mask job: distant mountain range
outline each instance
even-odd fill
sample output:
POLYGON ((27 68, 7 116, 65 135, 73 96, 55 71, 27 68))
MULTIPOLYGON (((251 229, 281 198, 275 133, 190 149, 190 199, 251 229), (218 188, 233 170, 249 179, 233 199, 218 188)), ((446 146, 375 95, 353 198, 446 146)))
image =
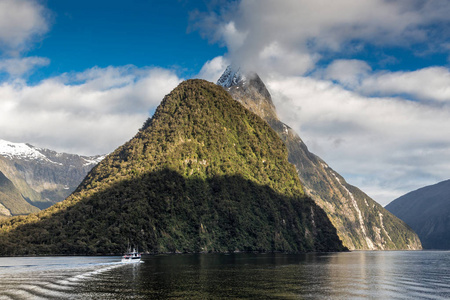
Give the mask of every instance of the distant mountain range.
POLYGON ((396 199, 387 205, 385 208, 408 224, 418 235, 421 240, 424 249, 450 249, 450 179, 436 184, 424 187, 406 194, 396 199))
POLYGON ((47 149, 35 147, 29 144, 21 143, 15 143, 3 140, 0 140, 0 216, 24 215, 44 209, 54 204, 63 200, 73 192, 86 175, 105 156, 82 156, 74 154, 60 153, 47 149))
POLYGON ((307 147, 295 131, 279 120, 269 92, 260 77, 255 72, 243 72, 238 68, 234 68, 230 66, 225 71, 217 83, 225 88, 233 98, 266 121, 278 134, 288 148, 290 162, 295 165, 300 179, 304 186, 306 193, 314 199, 318 205, 324 209, 336 229, 344 245, 350 249, 367 250, 421 249, 420 240, 410 227, 389 212, 363 192, 350 184, 319 157, 308 151, 307 147))

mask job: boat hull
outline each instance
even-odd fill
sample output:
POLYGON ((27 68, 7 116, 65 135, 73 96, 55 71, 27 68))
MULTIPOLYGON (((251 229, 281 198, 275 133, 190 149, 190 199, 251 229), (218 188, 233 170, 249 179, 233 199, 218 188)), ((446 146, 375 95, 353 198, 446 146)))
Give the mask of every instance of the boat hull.
POLYGON ((141 259, 140 257, 136 258, 122 258, 121 262, 124 263, 138 263, 142 260, 141 259))
POLYGON ((135 249, 131 250, 131 248, 129 248, 128 252, 125 253, 122 257, 122 263, 131 263, 140 262, 141 260, 141 254, 135 249))

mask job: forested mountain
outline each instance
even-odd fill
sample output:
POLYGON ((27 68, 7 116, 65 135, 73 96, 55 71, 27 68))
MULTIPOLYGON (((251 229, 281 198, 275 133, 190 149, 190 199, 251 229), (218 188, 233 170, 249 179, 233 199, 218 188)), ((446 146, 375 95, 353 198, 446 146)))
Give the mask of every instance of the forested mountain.
POLYGON ((72 195, 62 202, 36 214, 13 218, 0 224, 0 255, 44 254, 102 254, 123 252, 128 243, 138 246, 140 250, 150 252, 248 251, 336 251, 345 250, 325 212, 305 195, 294 167, 287 160, 288 153, 284 144, 266 122, 234 100, 220 86, 201 80, 189 80, 182 83, 163 99, 152 118, 147 121, 135 137, 109 155, 91 171, 72 195))
POLYGON ((35 147, 29 144, 21 143, 14 143, 0 139, 0 171, 7 179, 10 183, 10 187, 0 194, 0 204, 3 209, 0 209, 0 216, 22 215, 38 211, 63 200, 73 192, 86 175, 104 156, 82 156, 74 154, 60 153, 47 149, 35 147))
POLYGON ((424 249, 450 249, 450 179, 436 184, 424 187, 406 194, 396 199, 387 205, 386 209, 401 219, 415 230, 421 240, 424 249))
POLYGON ((233 98, 261 117, 276 131, 287 147, 289 155, 289 162, 295 165, 300 179, 304 186, 306 194, 316 201, 318 205, 322 207, 337 230, 338 234, 345 246, 350 249, 367 250, 421 249, 420 240, 410 227, 389 212, 363 192, 350 184, 319 157, 309 151, 307 147, 296 132, 279 120, 270 94, 265 85, 258 75, 252 72, 243 72, 236 68, 228 67, 217 83, 225 88, 233 98))

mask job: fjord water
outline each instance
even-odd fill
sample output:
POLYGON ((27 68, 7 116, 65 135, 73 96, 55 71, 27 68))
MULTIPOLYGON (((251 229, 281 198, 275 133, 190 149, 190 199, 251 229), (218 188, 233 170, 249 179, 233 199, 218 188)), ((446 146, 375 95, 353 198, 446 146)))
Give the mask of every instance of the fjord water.
POLYGON ((413 299, 450 299, 450 252, 442 251, 406 251, 384 252, 356 251, 350 253, 306 254, 195 254, 144 256, 143 263, 131 264, 122 264, 119 257, 42 257, 0 258, 0 299, 164 299, 168 298, 205 299, 235 298, 268 299, 413 299))

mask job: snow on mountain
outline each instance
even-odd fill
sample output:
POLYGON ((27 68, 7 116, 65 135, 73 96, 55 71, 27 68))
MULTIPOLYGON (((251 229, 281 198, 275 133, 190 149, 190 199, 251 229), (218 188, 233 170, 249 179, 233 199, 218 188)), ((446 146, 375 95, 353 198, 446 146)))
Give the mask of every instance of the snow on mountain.
MULTIPOLYGON (((75 154, 61 153, 45 148, 40 148, 24 143, 15 143, 0 139, 0 174, 4 174, 6 178, 11 181, 17 191, 18 192, 8 198, 15 201, 5 202, 5 198, 0 197, 0 203, 10 210, 17 206, 22 202, 28 202, 35 209, 44 209, 55 203, 63 200, 73 192, 90 170, 102 160, 106 156, 82 156, 75 154)), ((25 214, 35 211, 32 209, 27 209, 23 210, 15 210, 14 214, 25 214)), ((6 215, 2 211, 0 205, 0 215, 6 215)))
POLYGON ((64 159, 69 159, 72 157, 79 157, 84 161, 83 166, 89 166, 98 164, 101 160, 106 157, 103 155, 87 157, 89 156, 81 156, 74 154, 59 153, 48 149, 41 148, 35 147, 29 144, 23 143, 15 143, 0 139, 0 155, 9 159, 18 159, 31 161, 31 160, 44 162, 51 163, 57 165, 63 166, 64 159))
POLYGON ((240 68, 233 68, 230 64, 217 82, 217 84, 222 86, 223 87, 227 88, 232 86, 237 85, 242 82, 244 84, 246 80, 246 76, 241 72, 240 68))
POLYGON ((100 156, 90 157, 82 157, 86 162, 83 166, 95 165, 99 163, 101 161, 107 156, 105 155, 98 155, 100 156))
POLYGON ((37 160, 47 160, 46 156, 41 153, 35 148, 30 145, 23 143, 15 143, 3 140, 0 139, 0 155, 11 159, 14 158, 24 159, 37 160))

